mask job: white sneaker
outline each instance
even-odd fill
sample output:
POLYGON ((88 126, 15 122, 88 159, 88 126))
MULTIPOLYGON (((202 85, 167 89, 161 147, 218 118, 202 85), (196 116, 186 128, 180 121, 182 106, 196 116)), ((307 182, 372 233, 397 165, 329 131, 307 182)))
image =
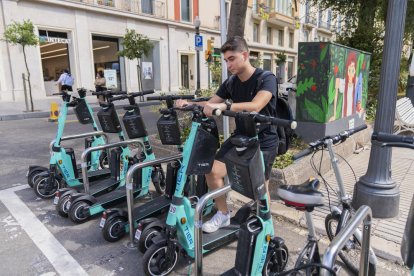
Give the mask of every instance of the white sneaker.
POLYGON ((217 231, 219 228, 230 225, 230 213, 224 214, 220 211, 218 211, 210 220, 204 223, 203 224, 202 229, 204 232, 211 233, 217 231))

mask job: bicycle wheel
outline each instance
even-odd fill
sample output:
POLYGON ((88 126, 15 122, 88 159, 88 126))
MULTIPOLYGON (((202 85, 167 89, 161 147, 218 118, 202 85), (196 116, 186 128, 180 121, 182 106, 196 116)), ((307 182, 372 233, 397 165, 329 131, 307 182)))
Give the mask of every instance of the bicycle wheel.
MULTIPOLYGON (((315 262, 315 258, 314 254, 319 254, 319 252, 315 252, 318 250, 314 250, 313 245, 312 243, 307 243, 305 247, 300 253, 297 259, 294 267, 297 268, 314 263, 319 263, 315 262)), ((301 269, 295 274, 293 275, 302 275, 303 270, 304 270, 304 275, 319 275, 319 271, 320 271, 319 267, 313 266, 315 267, 309 267, 305 269, 301 269)), ((317 258, 320 262, 319 255, 317 258)))
MULTIPOLYGON (((353 274, 357 275, 359 271, 360 263, 361 245, 357 238, 353 235, 348 241, 344 247, 338 254, 341 259, 353 274)), ((336 231, 339 221, 339 217, 332 214, 329 214, 325 219, 325 228, 329 239, 332 241, 335 236, 336 231)), ((369 271, 368 275, 376 275, 376 268, 375 264, 369 263, 369 271)))

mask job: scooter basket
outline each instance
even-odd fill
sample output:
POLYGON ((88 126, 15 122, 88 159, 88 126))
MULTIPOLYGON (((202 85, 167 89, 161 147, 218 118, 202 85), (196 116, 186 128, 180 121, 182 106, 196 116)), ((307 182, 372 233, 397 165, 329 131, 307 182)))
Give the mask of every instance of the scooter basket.
POLYGON ((97 114, 102 130, 107 133, 118 133, 122 131, 121 125, 114 106, 110 105, 109 107, 105 107, 100 110, 97 114))
POLYGON ((157 122, 157 126, 161 142, 165 145, 181 145, 180 131, 178 119, 176 115, 171 114, 169 115, 162 115, 160 119, 157 122))
POLYGON ((124 126, 129 138, 132 139, 139 138, 147 136, 147 133, 146 128, 141 115, 137 111, 133 110, 128 110, 125 114, 123 118, 123 122, 124 126))
POLYGON ((76 116, 79 123, 84 124, 89 124, 93 123, 93 119, 91 114, 89 110, 85 101, 86 100, 80 100, 74 108, 74 112, 76 116))
POLYGON ((193 146, 192 148, 188 165, 186 172, 187 175, 201 175, 206 174, 211 172, 212 167, 216 152, 218 146, 217 139, 214 135, 200 127, 199 126, 196 133, 193 146))
POLYGON ((258 200, 264 193, 265 189, 264 185, 265 181, 263 163, 258 140, 255 144, 242 151, 238 151, 235 146, 226 153, 224 157, 230 184, 233 190, 251 199, 258 200))

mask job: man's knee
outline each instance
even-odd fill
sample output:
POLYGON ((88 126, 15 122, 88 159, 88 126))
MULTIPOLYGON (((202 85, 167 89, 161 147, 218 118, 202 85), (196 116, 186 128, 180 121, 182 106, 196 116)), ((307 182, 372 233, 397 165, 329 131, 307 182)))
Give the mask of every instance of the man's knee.
POLYGON ((215 160, 213 164, 213 165, 212 169, 210 173, 206 175, 206 178, 211 181, 217 181, 225 177, 226 173, 226 168, 224 163, 219 161, 215 160))

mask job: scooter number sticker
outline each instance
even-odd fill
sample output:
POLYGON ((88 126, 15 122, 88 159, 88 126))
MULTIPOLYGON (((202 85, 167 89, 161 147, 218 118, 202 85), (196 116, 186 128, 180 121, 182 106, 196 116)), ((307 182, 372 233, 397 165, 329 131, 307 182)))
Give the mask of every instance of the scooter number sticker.
POLYGON ((172 204, 170 206, 169 213, 174 214, 176 213, 176 206, 172 204))
POLYGON ((138 240, 139 240, 142 232, 141 230, 137 229, 135 235, 135 239, 138 240))
POLYGON ((105 224, 106 220, 105 218, 101 218, 99 226, 101 228, 103 228, 105 224))
POLYGON ((59 200, 59 197, 55 196, 53 202, 54 205, 57 205, 59 200))

